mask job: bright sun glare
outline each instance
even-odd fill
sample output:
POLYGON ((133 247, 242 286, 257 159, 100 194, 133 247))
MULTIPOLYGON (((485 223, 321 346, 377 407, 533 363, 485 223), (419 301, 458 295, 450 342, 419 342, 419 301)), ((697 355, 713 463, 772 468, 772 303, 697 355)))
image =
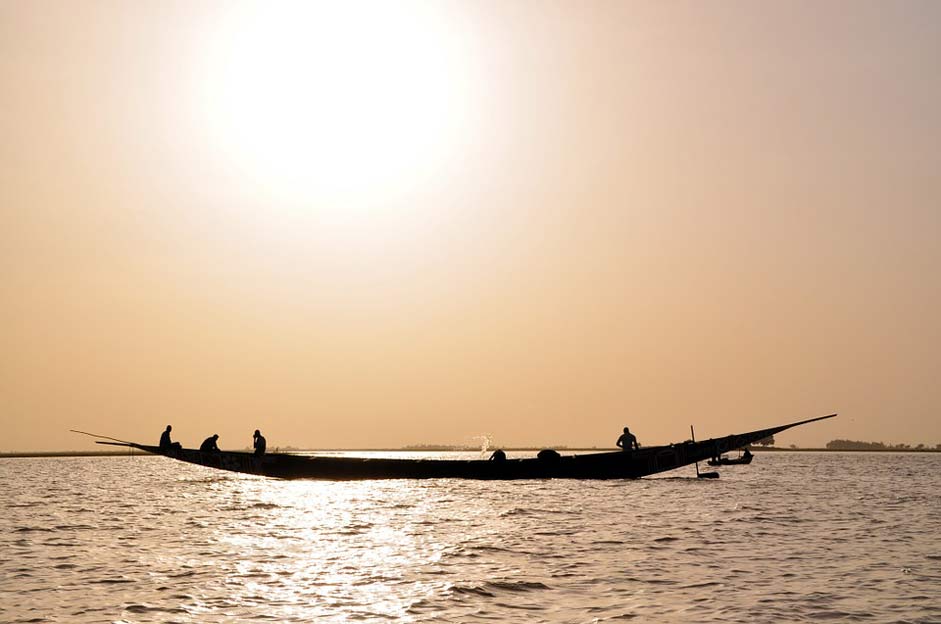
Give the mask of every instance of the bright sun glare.
POLYGON ((205 92, 210 123, 218 146, 267 196, 292 204, 309 206, 342 200, 347 210, 358 204, 381 205, 383 195, 412 186, 431 175, 447 156, 458 151, 467 131, 472 54, 442 5, 422 2, 353 2, 282 2, 226 5, 229 11, 210 41, 205 92))

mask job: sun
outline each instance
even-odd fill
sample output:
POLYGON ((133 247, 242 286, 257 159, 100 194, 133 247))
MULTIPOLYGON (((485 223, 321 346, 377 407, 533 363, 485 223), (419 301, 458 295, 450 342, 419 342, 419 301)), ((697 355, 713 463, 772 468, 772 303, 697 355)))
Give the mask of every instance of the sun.
POLYGON ((228 8, 209 39, 201 89, 213 143, 258 189, 285 202, 309 206, 347 200, 346 205, 377 202, 383 195, 419 184, 434 173, 441 163, 462 148, 472 116, 472 56, 454 18, 440 4, 421 2, 344 1, 340 2, 281 2, 222 5, 228 8))

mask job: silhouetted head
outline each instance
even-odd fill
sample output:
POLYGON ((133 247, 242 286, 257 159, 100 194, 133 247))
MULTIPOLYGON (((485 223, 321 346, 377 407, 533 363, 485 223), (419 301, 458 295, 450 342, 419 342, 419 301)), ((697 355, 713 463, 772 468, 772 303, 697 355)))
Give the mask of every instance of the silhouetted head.
POLYGON ((166 428, 166 431, 169 432, 172 430, 172 426, 168 424, 166 428))
POLYGON ((219 437, 219 435, 217 434, 213 434, 212 438, 214 439, 218 439, 219 437))
POLYGON ((630 432, 628 427, 624 427, 623 432, 624 433, 626 434, 630 432))
POLYGON ((253 437, 258 437, 261 435, 260 430, 258 430, 256 429, 254 433, 253 437))

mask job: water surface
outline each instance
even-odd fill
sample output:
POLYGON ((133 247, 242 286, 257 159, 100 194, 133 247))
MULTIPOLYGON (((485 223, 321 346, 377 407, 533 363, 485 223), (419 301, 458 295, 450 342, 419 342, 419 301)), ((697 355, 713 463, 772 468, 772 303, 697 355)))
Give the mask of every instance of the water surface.
POLYGON ((324 621, 479 622, 738 621, 941 622, 941 454, 759 453, 751 466, 722 468, 720 480, 696 480, 693 467, 638 481, 458 481, 287 482, 227 473, 156 457, 0 459, 0 622, 297 622, 324 621))

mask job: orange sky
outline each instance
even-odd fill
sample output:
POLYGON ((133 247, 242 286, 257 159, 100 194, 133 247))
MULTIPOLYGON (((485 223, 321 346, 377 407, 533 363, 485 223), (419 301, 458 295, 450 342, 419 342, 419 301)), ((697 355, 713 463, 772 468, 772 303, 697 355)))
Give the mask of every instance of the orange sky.
POLYGON ((379 447, 425 442, 463 444, 487 434, 500 445, 612 445, 625 423, 647 444, 683 440, 691 423, 702 438, 840 412, 840 418, 782 434, 781 444, 819 445, 836 438, 941 444, 941 244, 941 4, 925 2, 590 2, 230 3, 208 2, 54 2, 13 0, 0 4, 0 412, 4 429, 0 451, 90 449, 70 428, 154 443, 167 422, 186 446, 217 432, 222 447, 248 447, 255 427, 265 432, 270 446, 379 447))

